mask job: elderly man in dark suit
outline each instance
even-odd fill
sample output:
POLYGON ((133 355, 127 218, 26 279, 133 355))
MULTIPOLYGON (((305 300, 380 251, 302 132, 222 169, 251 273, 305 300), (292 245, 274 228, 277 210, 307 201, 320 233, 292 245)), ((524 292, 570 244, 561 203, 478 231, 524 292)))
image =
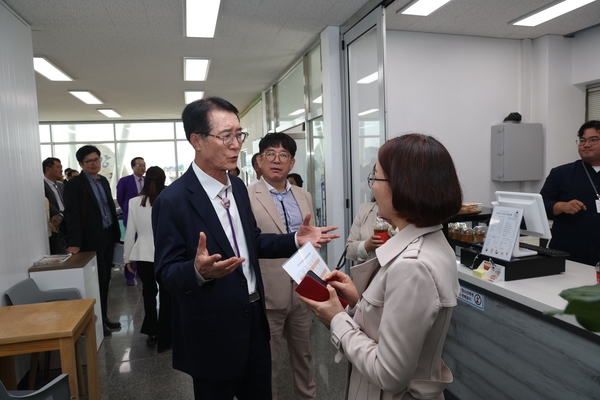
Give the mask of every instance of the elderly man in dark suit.
POLYGON ((187 138, 195 150, 195 159, 185 174, 162 192, 153 205, 153 227, 155 243, 155 267, 157 280, 173 294, 173 367, 193 376, 195 399, 271 399, 271 367, 269 341, 269 328, 265 311, 265 294, 257 258, 279 258, 291 256, 299 246, 309 241, 318 246, 340 235, 325 234, 336 227, 318 228, 309 226, 310 214, 306 218, 296 234, 262 234, 256 225, 246 189, 242 180, 226 172, 235 168, 241 147, 248 135, 241 130, 237 110, 231 103, 219 98, 209 98, 190 103, 183 112, 182 118, 187 138))
MULTIPOLYGON (((44 174, 44 187, 45 197, 48 199, 49 207, 50 222, 57 228, 62 228, 66 222, 64 220, 64 203, 63 198, 64 184, 58 180, 62 177, 62 166, 61 162, 58 158, 50 157, 43 161, 42 165, 44 174)), ((66 249, 60 232, 53 232, 49 239, 50 254, 66 254, 66 249)))
POLYGON ((83 251, 96 251, 100 297, 105 336, 111 335, 111 329, 120 329, 121 323, 110 320, 107 315, 107 301, 114 249, 115 244, 120 241, 120 230, 116 213, 116 209, 109 184, 106 178, 99 174, 101 167, 101 154, 99 149, 94 146, 86 145, 77 150, 76 156, 83 173, 71 179, 66 183, 64 192, 65 206, 65 218, 67 222, 68 252, 74 254, 83 251))

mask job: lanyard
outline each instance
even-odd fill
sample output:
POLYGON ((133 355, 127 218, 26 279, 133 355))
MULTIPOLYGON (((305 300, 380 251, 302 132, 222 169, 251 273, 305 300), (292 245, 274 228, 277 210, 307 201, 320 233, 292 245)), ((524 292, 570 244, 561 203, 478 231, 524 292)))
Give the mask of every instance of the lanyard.
POLYGON ((587 169, 583 160, 582 159, 582 163, 585 173, 586 171, 586 175, 587 175, 590 182, 598 199, 600 200, 600 195, 596 189, 596 188, 587 169))

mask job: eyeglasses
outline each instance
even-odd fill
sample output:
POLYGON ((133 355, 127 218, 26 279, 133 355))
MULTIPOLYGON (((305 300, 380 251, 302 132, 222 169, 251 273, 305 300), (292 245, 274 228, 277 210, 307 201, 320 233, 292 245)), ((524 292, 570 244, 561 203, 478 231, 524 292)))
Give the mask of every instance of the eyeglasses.
POLYGON ((100 162, 101 158, 98 157, 99 158, 97 158, 86 160, 81 161, 86 164, 95 164, 100 162))
POLYGON ((369 189, 373 189, 372 188, 373 181, 382 181, 389 182, 389 180, 387 179, 379 178, 375 178, 375 176, 374 172, 372 172, 368 175, 367 180, 367 181, 369 189))
POLYGON ((243 144, 246 140, 249 134, 246 132, 240 132, 242 133, 233 134, 229 134, 222 136, 215 135, 209 134, 205 134, 208 136, 214 137, 222 140, 223 144, 223 145, 228 146, 232 144, 235 138, 239 144, 243 144))
POLYGON ((284 163, 290 160, 292 157, 289 153, 285 152, 277 153, 273 151, 269 151, 262 154, 269 162, 273 162, 274 161, 276 156, 278 156, 280 161, 284 163))
POLYGON ((590 146, 594 146, 600 141, 600 137, 596 136, 594 136, 586 139, 581 137, 576 139, 575 141, 579 146, 583 146, 587 143, 591 144, 590 145, 590 146))

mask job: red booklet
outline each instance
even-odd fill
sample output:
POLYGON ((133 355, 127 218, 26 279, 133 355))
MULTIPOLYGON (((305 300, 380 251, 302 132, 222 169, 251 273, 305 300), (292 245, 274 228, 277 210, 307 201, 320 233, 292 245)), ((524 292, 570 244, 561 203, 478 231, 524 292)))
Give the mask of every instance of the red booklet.
MULTIPOLYGON (((326 287, 327 283, 325 282, 317 275, 310 269, 295 290, 301 295, 310 299, 320 302, 328 300, 330 296, 328 291, 326 287)), ((338 296, 339 300, 344 308, 349 304, 344 299, 338 296)))

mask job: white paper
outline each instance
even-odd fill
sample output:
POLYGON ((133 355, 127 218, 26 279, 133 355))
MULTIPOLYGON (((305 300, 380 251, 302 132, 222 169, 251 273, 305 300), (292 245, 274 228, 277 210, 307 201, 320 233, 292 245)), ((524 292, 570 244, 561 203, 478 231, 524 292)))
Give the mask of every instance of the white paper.
POLYGON ((330 271, 325 262, 318 252, 310 242, 307 242, 291 257, 282 265, 284 269, 297 284, 301 284, 300 283, 308 271, 311 270, 322 279, 330 271))
POLYGON ((496 206, 493 211, 481 254, 498 258, 503 260, 510 261, 514 247, 520 232, 520 226, 523 215, 523 209, 514 208, 508 207, 496 206))

